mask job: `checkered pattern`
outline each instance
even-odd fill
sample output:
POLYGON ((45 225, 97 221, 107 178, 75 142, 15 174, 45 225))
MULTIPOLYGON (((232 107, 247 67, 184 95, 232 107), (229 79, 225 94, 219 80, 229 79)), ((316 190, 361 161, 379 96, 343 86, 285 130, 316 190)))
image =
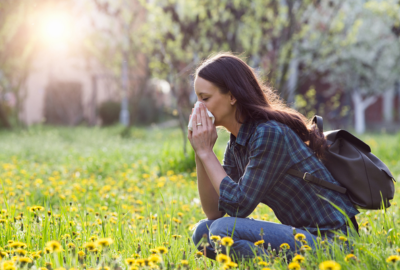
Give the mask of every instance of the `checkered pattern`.
POLYGON ((290 168, 303 172, 307 172, 321 179, 339 185, 327 169, 311 150, 290 127, 273 120, 267 121, 259 121, 250 120, 241 125, 237 138, 231 134, 226 148, 222 165, 228 175, 222 181, 220 187, 219 210, 224 212, 231 216, 244 218, 251 214, 260 202, 269 206, 274 212, 277 218, 284 224, 308 230, 310 233, 317 234, 318 228, 322 231, 341 229, 345 233, 345 217, 330 202, 341 208, 350 218, 360 212, 353 206, 346 194, 342 194, 307 182, 300 178, 287 174, 286 171, 290 168), (326 199, 320 198, 319 195, 326 199))

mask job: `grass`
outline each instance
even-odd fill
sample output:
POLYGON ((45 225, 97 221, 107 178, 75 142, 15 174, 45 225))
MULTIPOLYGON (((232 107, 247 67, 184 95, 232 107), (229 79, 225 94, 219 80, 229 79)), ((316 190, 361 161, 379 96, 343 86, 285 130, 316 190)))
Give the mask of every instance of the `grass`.
MULTIPOLYGON (((73 129, 36 126, 25 130, 10 132, 0 132, 0 210, 0 225, 1 269, 44 267, 48 269, 74 268, 83 269, 148 269, 153 268, 174 269, 203 269, 206 263, 207 269, 218 269, 223 266, 201 256, 191 241, 192 227, 201 219, 205 218, 198 199, 194 155, 188 142, 188 155, 184 156, 182 150, 182 135, 178 129, 152 130, 141 128, 132 130, 128 136, 121 137, 122 128, 118 126, 103 129, 79 127, 73 129), (161 261, 150 266, 138 266, 147 263, 152 253, 157 253, 161 261), (27 245, 21 252, 12 248, 19 241, 27 245), (160 247, 165 247, 168 253, 160 254, 160 247), (59 243, 64 251, 56 252, 59 243), (128 266, 131 261, 137 262, 135 266, 128 266), (54 246, 48 245, 49 241, 56 241, 54 246)), ((334 261, 344 269, 397 269, 397 262, 386 262, 389 256, 398 254, 400 230, 398 196, 387 211, 363 211, 356 217, 360 226, 361 237, 357 239, 350 238, 355 259, 348 259, 349 253, 342 248, 343 242, 338 239, 334 245, 319 242, 316 251, 303 251, 304 262, 300 263, 301 269, 318 269, 321 262, 334 261)), ((388 165, 396 179, 400 180, 400 135, 378 134, 367 134, 359 137, 372 146, 372 151, 388 165)), ((250 216, 256 219, 278 222, 271 209, 261 204, 250 216)), ((214 150, 221 162, 229 134, 221 130, 214 150)), ((272 258, 263 258, 271 269, 288 269, 288 265, 279 256, 272 258)), ((252 261, 239 263, 238 269, 262 269, 267 267, 252 261)), ((392 257, 394 261, 400 260, 400 257, 392 257)))

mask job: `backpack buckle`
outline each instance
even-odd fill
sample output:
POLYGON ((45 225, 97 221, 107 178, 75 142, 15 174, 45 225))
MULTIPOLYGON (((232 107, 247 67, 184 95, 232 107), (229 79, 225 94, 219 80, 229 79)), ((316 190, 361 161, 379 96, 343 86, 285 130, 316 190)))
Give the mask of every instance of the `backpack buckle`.
POLYGON ((308 183, 309 181, 305 179, 308 173, 310 176, 311 174, 307 172, 305 172, 303 178, 303 180, 307 181, 308 183))

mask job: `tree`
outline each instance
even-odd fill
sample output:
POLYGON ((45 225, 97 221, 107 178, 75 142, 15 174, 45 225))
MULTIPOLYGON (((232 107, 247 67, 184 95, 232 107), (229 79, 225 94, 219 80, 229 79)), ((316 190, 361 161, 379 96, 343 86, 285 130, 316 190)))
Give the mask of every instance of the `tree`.
POLYGON ((303 52, 301 61, 307 65, 309 70, 327 75, 323 78, 335 89, 342 88, 351 95, 354 107, 355 123, 355 131, 362 134, 365 130, 365 109, 376 101, 379 95, 388 89, 394 87, 399 71, 400 51, 399 40, 392 28, 398 24, 399 4, 394 1, 338 1, 322 2, 318 12, 313 12, 314 16, 310 16, 308 28, 302 47, 303 52), (339 10, 331 21, 325 20, 333 11, 332 6, 339 6, 339 10), (319 35, 325 36, 324 40, 320 42, 319 35))
POLYGON ((2 99, 5 93, 13 93, 16 99, 16 104, 14 112, 15 121, 19 122, 19 114, 22 108, 23 101, 27 95, 24 91, 24 85, 27 79, 31 66, 35 43, 32 35, 31 26, 28 22, 30 8, 32 5, 31 1, 24 1, 20 0, 12 1, 7 0, 0 2, 0 120, 5 128, 11 128, 11 124, 3 106, 2 99))

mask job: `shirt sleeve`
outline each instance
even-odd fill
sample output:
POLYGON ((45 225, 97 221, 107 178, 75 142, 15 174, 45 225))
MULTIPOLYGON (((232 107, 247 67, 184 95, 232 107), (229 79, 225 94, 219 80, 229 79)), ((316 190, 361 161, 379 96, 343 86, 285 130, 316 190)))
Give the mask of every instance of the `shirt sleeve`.
POLYGON ((265 125, 259 125, 257 128, 253 137, 249 142, 249 162, 244 173, 240 178, 238 182, 233 181, 229 175, 224 177, 220 185, 219 210, 224 211, 230 216, 244 218, 251 214, 273 185, 277 182, 290 166, 289 157, 286 148, 286 144, 282 133, 279 127, 273 127, 265 125))
POLYGON ((223 167, 225 171, 228 175, 233 181, 238 182, 239 178, 239 174, 237 169, 237 165, 234 158, 232 153, 232 149, 230 149, 230 141, 228 141, 225 151, 223 161, 222 167, 223 167))

